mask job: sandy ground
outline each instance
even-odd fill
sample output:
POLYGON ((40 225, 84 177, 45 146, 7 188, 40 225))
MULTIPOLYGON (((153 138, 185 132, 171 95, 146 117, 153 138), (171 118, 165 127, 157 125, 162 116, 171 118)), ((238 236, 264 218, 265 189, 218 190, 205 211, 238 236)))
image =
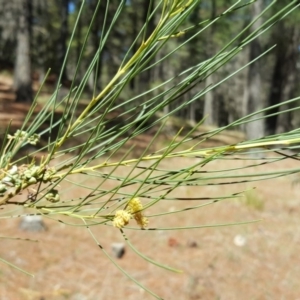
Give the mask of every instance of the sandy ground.
MULTIPOLYGON (((231 185, 200 187, 180 187, 175 196, 190 197, 194 195, 212 196, 224 196, 256 186, 250 202, 243 199, 228 200, 194 210, 150 219, 150 227, 176 227, 215 224, 248 221, 262 219, 261 222, 244 225, 225 227, 184 230, 141 231, 124 229, 126 234, 134 246, 145 255, 155 260, 183 271, 182 273, 173 273, 159 268, 142 259, 127 246, 125 256, 117 261, 118 265, 129 273, 130 275, 164 299, 220 299, 224 300, 253 299, 300 299, 300 267, 299 263, 300 241, 299 213, 300 207, 299 186, 291 184, 294 177, 289 176, 266 181, 231 185)), ((30 277, 2 263, 0 271, 0 299, 14 300, 21 299, 57 300, 130 299, 155 299, 121 273, 98 247, 86 228, 70 226, 46 219, 47 231, 38 233, 23 232, 19 228, 20 218, 0 220, 2 236, 28 238, 40 241, 36 242, 2 239, 1 244, 0 257, 35 275, 30 277)), ((106 226, 94 226, 92 231, 102 246, 111 254, 111 243, 125 241, 117 229, 106 226)), ((196 201, 162 201, 154 209, 160 212, 169 212, 200 204, 196 201)), ((298 162, 294 160, 286 160, 280 163, 264 166, 264 171, 276 171, 282 168, 296 168, 298 162)), ((207 168, 237 167, 235 162, 214 162, 207 168)), ((191 163, 192 159, 183 159, 177 162, 178 167, 191 163)), ((71 191, 75 195, 81 192, 75 188, 71 191)))

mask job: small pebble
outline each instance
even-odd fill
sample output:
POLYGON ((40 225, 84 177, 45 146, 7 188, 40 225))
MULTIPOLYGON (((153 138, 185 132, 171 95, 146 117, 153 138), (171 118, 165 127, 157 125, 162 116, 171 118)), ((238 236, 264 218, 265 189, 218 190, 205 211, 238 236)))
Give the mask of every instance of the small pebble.
POLYGON ((35 215, 30 215, 22 217, 22 219, 19 225, 19 228, 24 231, 37 232, 39 232, 47 230, 46 226, 41 216, 35 215))
POLYGON ((247 241, 246 239, 247 238, 241 235, 237 235, 234 237, 234 241, 233 241, 236 246, 241 247, 245 246, 247 241))
POLYGON ((197 242, 194 240, 189 240, 187 244, 188 247, 191 248, 197 248, 198 246, 197 242))
POLYGON ((119 259, 123 257, 126 251, 125 250, 125 245, 122 243, 113 243, 111 247, 113 256, 119 259))

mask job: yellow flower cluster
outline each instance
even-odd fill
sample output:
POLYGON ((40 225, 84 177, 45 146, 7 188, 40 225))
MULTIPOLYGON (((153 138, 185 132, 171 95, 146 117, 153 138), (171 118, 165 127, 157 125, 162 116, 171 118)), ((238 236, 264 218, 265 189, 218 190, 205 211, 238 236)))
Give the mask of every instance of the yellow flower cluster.
POLYGON ((140 198, 134 198, 130 200, 127 205, 127 211, 128 211, 132 214, 133 214, 142 210, 143 208, 143 206, 139 199, 140 198))
POLYGON ((115 216, 113 222, 113 226, 118 228, 122 228, 129 223, 130 217, 131 219, 131 214, 128 212, 124 210, 118 210, 117 212, 116 210, 115 216))
POLYGON ((143 206, 139 199, 140 198, 134 198, 129 201, 127 205, 126 210, 120 210, 116 211, 115 216, 113 222, 113 226, 118 228, 122 228, 129 223, 129 221, 133 216, 137 223, 137 224, 141 226, 141 228, 145 228, 148 224, 148 220, 147 218, 143 216, 142 212, 143 206))

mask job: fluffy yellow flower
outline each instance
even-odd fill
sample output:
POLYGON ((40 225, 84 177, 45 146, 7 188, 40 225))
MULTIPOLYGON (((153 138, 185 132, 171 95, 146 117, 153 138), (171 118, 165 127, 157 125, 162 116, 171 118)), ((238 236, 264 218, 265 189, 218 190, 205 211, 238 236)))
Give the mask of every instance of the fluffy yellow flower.
POLYGON ((122 228, 127 225, 132 217, 136 220, 137 224, 141 226, 141 228, 145 228, 148 224, 149 222, 147 218, 143 216, 142 212, 143 208, 143 206, 139 198, 134 198, 129 201, 127 205, 126 210, 120 210, 116 211, 113 221, 113 226, 118 228, 122 228))
POLYGON ((137 224, 141 226, 141 228, 143 228, 147 227, 147 226, 149 222, 147 218, 143 216, 141 212, 137 212, 139 213, 134 214, 134 219, 136 220, 137 224))
POLYGON ((136 220, 137 224, 144 228, 148 225, 149 222, 147 218, 143 216, 142 212, 141 211, 143 210, 143 206, 139 198, 132 198, 128 203, 127 207, 127 211, 128 211, 133 215, 135 220, 136 220))
POLYGON ((140 198, 135 198, 131 199, 128 203, 127 207, 127 211, 128 211, 133 214, 142 210, 143 208, 143 206, 140 200, 138 199, 140 198))
POLYGON ((127 211, 122 210, 118 210, 117 212, 116 210, 115 216, 113 220, 113 226, 118 228, 122 228, 129 223, 129 221, 132 215, 127 211))

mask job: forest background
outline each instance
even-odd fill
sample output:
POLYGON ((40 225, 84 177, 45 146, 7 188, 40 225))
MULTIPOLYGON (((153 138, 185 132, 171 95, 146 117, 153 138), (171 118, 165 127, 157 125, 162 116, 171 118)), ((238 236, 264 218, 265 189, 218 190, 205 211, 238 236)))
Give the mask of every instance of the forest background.
MULTIPOLYGON (((274 49, 251 66, 230 79, 227 84, 221 85, 196 101, 175 112, 175 115, 196 123, 206 115, 205 124, 219 126, 223 126, 250 113, 292 98, 299 93, 299 29, 298 22, 299 12, 297 11, 270 29, 264 36, 257 39, 248 47, 218 72, 202 80, 200 84, 169 105, 165 107, 163 113, 167 113, 194 96, 205 87, 209 87, 261 54, 271 46, 276 45, 274 49)), ((67 47, 80 5, 80 1, 65 0, 61 1, 1 1, 0 18, 0 70, 14 73, 14 89, 17 102, 31 102, 33 98, 32 87, 32 79, 42 82, 47 71, 52 68, 48 82, 57 80, 66 52, 67 47)), ((132 96, 157 86, 169 78, 173 77, 200 61, 204 61, 217 53, 227 40, 240 32, 250 20, 258 16, 271 1, 257 1, 249 8, 221 19, 170 58, 161 62, 156 68, 149 69, 132 80, 118 101, 132 96)), ((86 92, 91 93, 94 88, 94 78, 96 78, 97 89, 100 90, 116 72, 122 59, 145 20, 149 8, 145 1, 132 0, 125 3, 123 18, 117 21, 103 49, 97 75, 93 74, 89 77, 86 92)), ((76 70, 76 64, 81 53, 81 48, 93 13, 98 1, 90 0, 85 6, 72 42, 68 60, 62 76, 62 85, 68 88, 76 70)), ((247 132, 248 138, 289 131, 299 125, 298 112, 291 112, 274 116, 251 124, 252 128, 239 128, 247 132)), ((75 82, 79 83, 98 47, 106 4, 103 0, 101 6, 96 15, 83 56, 84 63, 80 64, 75 82)), ((212 0, 202 2, 189 20, 191 26, 202 20, 216 17, 235 1, 212 0)), ((160 60, 164 55, 181 43, 183 38, 178 37, 169 41, 167 45, 152 62, 160 60)), ((107 19, 112 19, 119 5, 119 1, 110 1, 107 19)), ((289 1, 277 1, 264 17, 266 18, 289 1)), ((297 105, 296 101, 290 106, 284 105, 273 110, 272 113, 291 108, 297 105)), ((155 28, 155 21, 154 17, 149 24, 149 32, 155 28)), ((153 92, 160 93, 162 89, 168 89, 168 84, 153 92)), ((193 36, 193 29, 187 34, 193 36)))

